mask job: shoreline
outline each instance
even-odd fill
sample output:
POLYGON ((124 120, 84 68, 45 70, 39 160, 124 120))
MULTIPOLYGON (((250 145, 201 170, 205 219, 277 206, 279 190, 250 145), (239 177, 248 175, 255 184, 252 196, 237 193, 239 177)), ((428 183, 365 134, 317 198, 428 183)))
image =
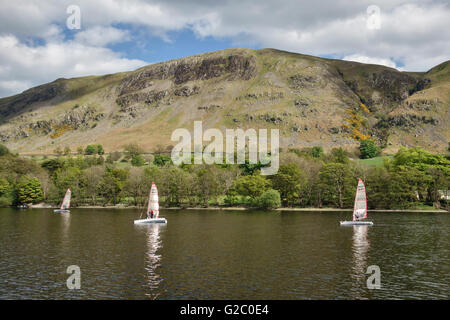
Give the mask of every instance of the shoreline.
MULTIPOLYGON (((273 209, 261 209, 246 207, 239 207, 171 207, 160 207, 160 209, 167 210, 212 210, 235 211, 260 210, 280 211, 301 212, 352 212, 354 209, 346 208, 342 209, 338 208, 301 208, 285 207, 273 209)), ((369 209, 368 212, 376 213, 377 212, 387 212, 414 213, 449 213, 449 211, 442 209, 428 209, 430 210, 422 209, 369 209)), ((81 206, 75 207, 72 209, 143 209, 142 207, 117 205, 115 206, 81 206)), ((28 207, 31 209, 54 209, 59 207, 43 204, 38 204, 28 207)))

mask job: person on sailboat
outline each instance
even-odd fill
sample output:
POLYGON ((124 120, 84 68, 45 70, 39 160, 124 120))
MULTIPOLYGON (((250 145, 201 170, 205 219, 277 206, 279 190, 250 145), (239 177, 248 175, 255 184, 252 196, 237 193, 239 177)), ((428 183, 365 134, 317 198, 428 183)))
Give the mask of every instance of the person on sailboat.
POLYGON ((356 209, 355 215, 355 219, 356 221, 360 221, 364 219, 363 218, 365 214, 365 210, 363 209, 358 209, 357 211, 356 209))
POLYGON ((153 218, 154 214, 152 209, 150 212, 150 218, 153 218))

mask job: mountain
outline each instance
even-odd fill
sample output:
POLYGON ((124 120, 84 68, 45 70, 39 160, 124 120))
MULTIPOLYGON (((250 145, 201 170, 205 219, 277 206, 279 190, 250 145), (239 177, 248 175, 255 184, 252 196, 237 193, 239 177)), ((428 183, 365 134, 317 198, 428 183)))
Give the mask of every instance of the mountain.
POLYGON ((383 147, 385 153, 393 153, 401 146, 421 146, 428 150, 442 152, 447 150, 450 137, 450 61, 445 62, 426 72, 403 72, 384 66, 321 58, 271 49, 254 50, 246 49, 228 49, 150 65, 134 71, 101 76, 61 79, 27 90, 20 94, 0 99, 0 140, 11 149, 20 153, 51 153, 57 146, 74 148, 92 143, 101 143, 107 152, 121 149, 126 143, 137 142, 147 151, 152 151, 158 145, 175 145, 170 140, 172 131, 177 128, 193 129, 193 120, 203 120, 203 130, 209 128, 279 128, 281 147, 307 147, 320 145, 327 149, 339 146, 353 151, 359 144, 358 140, 370 137, 383 147))

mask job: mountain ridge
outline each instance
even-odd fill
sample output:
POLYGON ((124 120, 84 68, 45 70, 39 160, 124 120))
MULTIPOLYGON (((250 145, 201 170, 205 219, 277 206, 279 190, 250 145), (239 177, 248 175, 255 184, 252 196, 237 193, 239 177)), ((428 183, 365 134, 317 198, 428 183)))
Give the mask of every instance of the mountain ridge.
POLYGON ((428 150, 442 152, 447 149, 449 140, 450 72, 450 61, 444 62, 425 72, 406 72, 383 66, 333 59, 322 58, 272 49, 226 49, 148 65, 132 71, 105 75, 74 78, 59 78, 52 82, 28 89, 19 94, 0 99, 0 140, 13 150, 22 153, 49 153, 58 146, 85 146, 90 143, 102 143, 107 151, 115 151, 128 142, 138 142, 149 152, 158 144, 175 145, 169 140, 173 129, 183 127, 192 130, 194 120, 203 120, 205 128, 279 128, 281 147, 305 147, 320 145, 327 149, 339 147, 354 151, 361 139, 371 138, 384 148, 385 153, 395 152, 400 146, 421 146, 428 150))

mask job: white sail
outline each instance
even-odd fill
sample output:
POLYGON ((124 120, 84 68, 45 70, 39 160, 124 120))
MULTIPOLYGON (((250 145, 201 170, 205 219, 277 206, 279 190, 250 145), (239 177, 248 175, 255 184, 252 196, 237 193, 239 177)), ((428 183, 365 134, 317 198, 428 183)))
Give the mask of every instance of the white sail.
POLYGON ((353 216, 353 221, 358 221, 366 218, 367 216, 367 206, 366 191, 365 186, 362 180, 360 179, 359 179, 355 198, 353 216))
POLYGON ((152 224, 156 223, 161 224, 166 224, 167 220, 164 218, 159 218, 159 203, 157 187, 156 187, 155 183, 152 183, 151 189, 150 189, 148 202, 147 213, 147 218, 143 219, 134 220, 134 224, 140 225, 141 224, 152 224), (150 214, 153 213, 153 216, 150 214))
POLYGON ((153 211, 153 218, 158 218, 159 214, 159 201, 157 188, 154 182, 152 182, 152 185, 150 190, 148 203, 147 214, 148 218, 150 216, 150 212, 153 211))
POLYGON ((65 195, 62 203, 60 209, 62 210, 66 210, 70 208, 71 194, 71 192, 70 188, 68 188, 65 195))

